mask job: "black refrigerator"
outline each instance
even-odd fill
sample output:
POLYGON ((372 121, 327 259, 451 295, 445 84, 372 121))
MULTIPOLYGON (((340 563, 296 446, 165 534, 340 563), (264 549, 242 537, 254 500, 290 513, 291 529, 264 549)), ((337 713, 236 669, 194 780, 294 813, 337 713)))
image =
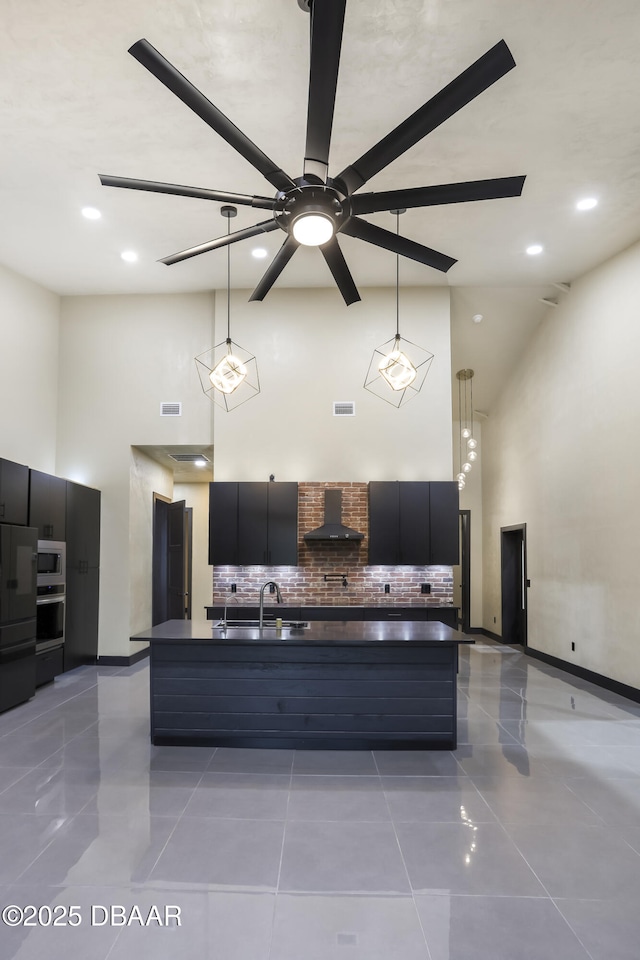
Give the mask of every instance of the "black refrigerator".
POLYGON ((30 698, 35 694, 36 662, 36 616, 37 542, 38 532, 36 528, 0 524, 0 713, 30 698))

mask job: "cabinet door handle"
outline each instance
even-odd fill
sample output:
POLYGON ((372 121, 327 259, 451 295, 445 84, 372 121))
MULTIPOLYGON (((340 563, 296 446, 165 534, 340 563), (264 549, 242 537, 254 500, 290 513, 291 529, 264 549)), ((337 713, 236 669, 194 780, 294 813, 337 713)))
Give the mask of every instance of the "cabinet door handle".
POLYGON ((0 516, 3 517, 5 516, 5 503, 0 503, 0 516))
POLYGON ((388 612, 387 615, 387 617, 391 618, 392 617, 400 617, 403 615, 400 613, 396 613, 388 612))

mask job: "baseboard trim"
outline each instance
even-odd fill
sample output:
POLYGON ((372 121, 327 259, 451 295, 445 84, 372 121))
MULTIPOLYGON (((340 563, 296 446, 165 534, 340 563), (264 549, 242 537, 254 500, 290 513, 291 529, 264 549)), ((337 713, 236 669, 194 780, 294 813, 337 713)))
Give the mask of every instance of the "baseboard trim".
POLYGON ((143 659, 148 658, 150 651, 150 647, 147 647, 129 656, 98 656, 97 661, 98 665, 119 666, 131 666, 143 659))
POLYGON ((470 628, 469 633, 472 634, 479 634, 484 636, 497 642, 502 643, 502 637, 484 628, 470 628))
POLYGON ((640 690, 587 669, 525 645, 524 652, 528 655, 543 662, 556 667, 568 673, 615 693, 640 703, 640 690))

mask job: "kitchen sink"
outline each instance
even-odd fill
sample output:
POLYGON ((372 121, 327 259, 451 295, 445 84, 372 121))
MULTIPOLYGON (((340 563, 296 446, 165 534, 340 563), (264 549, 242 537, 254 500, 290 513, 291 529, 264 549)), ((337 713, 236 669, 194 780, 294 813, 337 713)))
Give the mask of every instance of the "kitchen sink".
MULTIPOLYGON (((241 620, 226 620, 228 621, 220 620, 214 625, 218 628, 229 628, 233 629, 244 628, 259 628, 259 620, 254 620, 245 619, 241 620)), ((281 627, 292 629, 307 629, 310 623, 306 621, 283 620, 281 627)), ((263 629, 280 629, 274 620, 270 620, 263 623, 263 629)))

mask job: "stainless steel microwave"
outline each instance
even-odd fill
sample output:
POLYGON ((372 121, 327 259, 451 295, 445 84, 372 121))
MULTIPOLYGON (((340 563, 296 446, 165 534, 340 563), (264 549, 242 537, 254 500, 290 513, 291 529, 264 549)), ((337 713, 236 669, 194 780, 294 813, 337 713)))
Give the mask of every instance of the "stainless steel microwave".
POLYGON ((37 549, 37 586, 55 586, 66 583, 66 543, 59 541, 38 540, 37 549))

